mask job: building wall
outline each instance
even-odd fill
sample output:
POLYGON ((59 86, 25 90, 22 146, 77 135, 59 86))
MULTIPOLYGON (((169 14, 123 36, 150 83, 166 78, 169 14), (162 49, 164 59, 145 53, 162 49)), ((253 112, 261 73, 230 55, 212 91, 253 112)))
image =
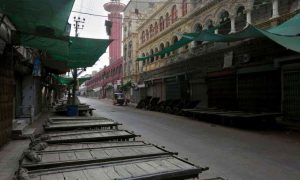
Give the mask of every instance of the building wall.
POLYGON ((7 47, 5 50, 3 55, 0 55, 2 60, 0 68, 0 121, 0 147, 2 146, 9 141, 10 137, 11 137, 12 123, 14 111, 13 99, 15 90, 14 89, 14 80, 13 65, 13 61, 11 57, 11 48, 7 47))

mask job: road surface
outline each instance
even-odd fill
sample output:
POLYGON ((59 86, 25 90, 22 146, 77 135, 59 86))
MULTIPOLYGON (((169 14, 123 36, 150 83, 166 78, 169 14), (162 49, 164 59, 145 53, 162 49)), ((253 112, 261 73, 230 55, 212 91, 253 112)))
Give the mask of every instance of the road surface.
POLYGON ((208 166, 210 170, 202 174, 200 178, 217 177, 221 177, 232 180, 300 180, 300 141, 299 134, 288 132, 260 131, 253 131, 233 128, 216 125, 187 118, 163 113, 141 110, 126 106, 113 106, 110 100, 89 99, 80 97, 80 102, 89 104, 96 109, 93 116, 103 116, 125 124, 121 127, 133 131, 137 134, 142 135, 143 140, 162 146, 165 146, 167 150, 178 152, 180 157, 188 158, 192 162, 202 167, 208 166))

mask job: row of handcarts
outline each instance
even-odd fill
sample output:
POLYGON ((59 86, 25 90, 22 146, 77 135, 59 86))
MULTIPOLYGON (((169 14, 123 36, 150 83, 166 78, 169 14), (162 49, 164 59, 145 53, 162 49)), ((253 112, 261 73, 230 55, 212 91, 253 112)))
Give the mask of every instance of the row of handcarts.
MULTIPOLYGON (((145 142, 141 140, 139 135, 121 128, 121 124, 110 119, 102 117, 88 117, 51 117, 43 124, 44 133, 31 137, 31 142, 28 148, 22 155, 19 162, 19 168, 15 175, 15 179, 22 180, 42 180, 46 179, 57 180, 97 180, 138 179, 182 179, 199 178, 199 174, 209 169, 200 167, 178 157, 176 153, 169 151, 162 147, 145 142)), ((222 178, 212 178, 216 180, 222 178)))
POLYGON ((184 112, 181 110, 186 109, 192 109, 196 107, 200 102, 199 100, 192 100, 194 101, 179 99, 171 99, 163 101, 160 101, 160 98, 158 97, 147 96, 147 97, 141 100, 140 101, 137 105, 136 108, 149 110, 153 111, 157 111, 167 113, 181 115, 183 115, 184 112))

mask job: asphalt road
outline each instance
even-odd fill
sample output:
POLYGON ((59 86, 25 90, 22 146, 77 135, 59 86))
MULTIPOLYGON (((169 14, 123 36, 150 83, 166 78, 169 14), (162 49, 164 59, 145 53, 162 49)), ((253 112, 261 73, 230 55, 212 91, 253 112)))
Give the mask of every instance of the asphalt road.
POLYGON ((233 180, 300 180, 300 137, 297 133, 274 131, 266 130, 262 131, 246 130, 215 125, 209 123, 178 116, 156 112, 140 110, 133 107, 115 106, 108 100, 87 99, 80 97, 81 102, 89 104, 95 109, 94 116, 102 116, 110 118, 124 124, 122 128, 130 130, 141 135, 144 140, 161 146, 165 146, 167 150, 178 152, 180 157, 188 158, 192 162, 202 167, 208 166, 210 170, 202 174, 200 178, 217 177, 233 180))

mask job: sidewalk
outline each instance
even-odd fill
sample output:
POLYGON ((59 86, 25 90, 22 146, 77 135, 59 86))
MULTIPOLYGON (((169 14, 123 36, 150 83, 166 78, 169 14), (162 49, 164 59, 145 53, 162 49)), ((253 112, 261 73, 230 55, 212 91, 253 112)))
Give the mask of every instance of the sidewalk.
MULTIPOLYGON (((0 149, 0 180, 11 180, 14 175, 15 172, 18 168, 19 164, 19 160, 24 150, 28 148, 30 141, 29 139, 26 139, 22 140, 12 140, 8 143, 2 147, 0 149)), ((41 116, 28 127, 29 128, 35 128, 35 134, 40 133, 43 131, 42 125, 45 120, 47 119, 50 114, 50 112, 42 112, 41 116)))

